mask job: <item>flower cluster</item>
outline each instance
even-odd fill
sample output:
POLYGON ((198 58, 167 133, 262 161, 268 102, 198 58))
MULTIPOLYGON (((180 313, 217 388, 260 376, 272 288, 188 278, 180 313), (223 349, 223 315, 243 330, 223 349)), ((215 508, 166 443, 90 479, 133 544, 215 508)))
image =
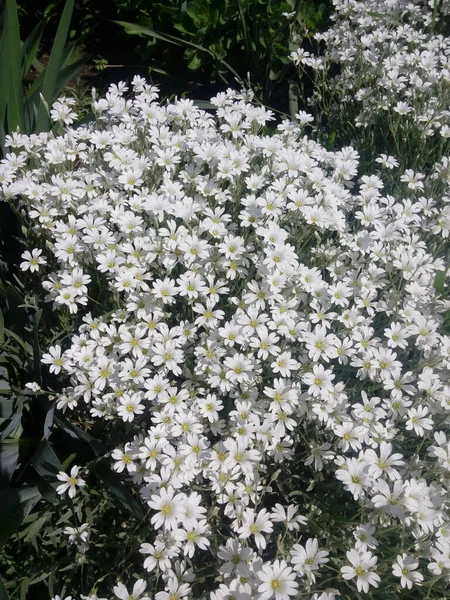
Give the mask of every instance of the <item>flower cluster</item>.
MULTIPOLYGON (((340 590, 409 587, 431 578, 438 588, 447 585, 450 569, 450 515, 449 484, 450 338, 443 330, 444 312, 450 307, 433 286, 436 273, 443 270, 442 243, 450 228, 441 215, 448 205, 449 162, 438 161, 430 174, 401 172, 397 197, 384 192, 383 174, 359 174, 359 153, 351 146, 332 152, 305 135, 302 124, 283 121, 270 136, 262 128, 274 118, 270 112, 251 103, 251 94, 228 91, 214 98, 215 117, 183 99, 163 107, 157 100, 157 90, 136 76, 130 97, 126 85, 111 86, 106 96, 92 104, 97 120, 60 135, 12 136, 6 140, 13 152, 1 164, 2 196, 15 204, 32 220, 42 245, 24 263, 37 268, 47 261, 43 284, 53 307, 80 317, 68 347, 51 346, 42 359, 55 375, 64 374, 70 379, 57 400, 57 409, 105 422, 124 422, 130 439, 111 452, 112 467, 137 489, 150 511, 154 535, 140 546, 144 576, 159 588, 155 600, 194 598, 195 578, 205 560, 209 570, 210 599, 287 600, 299 593, 313 600, 335 600, 340 590), (339 532, 312 524, 321 514, 322 495, 308 500, 324 474, 355 511, 339 532), (283 477, 307 466, 313 481, 308 492, 283 488, 283 477), (387 565, 376 549, 388 541, 395 558, 387 565), (324 591, 324 582, 331 579, 334 587, 324 591)), ((70 475, 59 474, 61 492, 73 497, 83 483, 75 466, 70 475)), ((147 587, 140 579, 130 595, 122 582, 113 590, 118 598, 139 597, 147 587)), ((61 100, 53 117, 61 123, 64 119, 69 104, 61 100)), ((70 535, 87 540, 87 531, 66 531, 70 535)))
POLYGON ((441 16, 449 13, 450 3, 446 1, 437 3, 418 0, 333 0, 335 10, 332 16, 333 25, 327 32, 315 34, 315 39, 326 47, 320 57, 299 48, 292 52, 291 59, 302 71, 312 69, 317 87, 310 101, 322 115, 324 97, 330 94, 333 100, 329 104, 329 115, 339 118, 352 114, 356 127, 366 128, 369 133, 377 122, 394 144, 398 156, 406 156, 413 150, 409 144, 422 144, 423 140, 432 139, 436 150, 447 144, 450 137, 450 114, 448 108, 448 91, 450 83, 450 38, 434 32, 441 16))

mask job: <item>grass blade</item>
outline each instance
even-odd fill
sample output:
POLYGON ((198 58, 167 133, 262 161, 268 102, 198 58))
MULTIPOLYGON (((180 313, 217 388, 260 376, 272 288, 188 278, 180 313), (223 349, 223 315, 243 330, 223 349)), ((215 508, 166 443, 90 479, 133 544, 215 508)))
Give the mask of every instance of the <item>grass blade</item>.
MULTIPOLYGON (((74 4, 74 0, 66 0, 66 2, 60 21, 47 68, 42 91, 43 97, 50 107, 56 96, 55 92, 57 83, 58 75, 61 67, 64 50, 69 30, 74 4)), ((36 126, 36 133, 40 133, 49 129, 50 123, 46 108, 43 103, 40 104, 36 126)))

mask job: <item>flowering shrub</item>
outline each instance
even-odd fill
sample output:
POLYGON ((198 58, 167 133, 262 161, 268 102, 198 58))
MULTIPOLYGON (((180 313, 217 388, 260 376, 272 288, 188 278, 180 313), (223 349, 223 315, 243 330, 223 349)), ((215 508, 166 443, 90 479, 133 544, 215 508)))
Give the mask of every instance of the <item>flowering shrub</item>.
POLYGON ((308 102, 317 109, 318 120, 326 119, 329 135, 334 130, 347 130, 350 139, 363 139, 365 147, 392 150, 405 166, 423 168, 424 161, 429 165, 447 152, 450 135, 449 91, 450 81, 450 38, 436 32, 439 25, 447 23, 450 7, 450 2, 394 0, 334 0, 333 26, 324 33, 318 33, 313 37, 325 48, 318 57, 298 47, 290 56, 301 72, 310 70, 316 87, 308 102), (426 152, 423 147, 427 140, 431 141, 426 152))
MULTIPOLYGON (((70 341, 50 346, 41 358, 56 378, 65 376, 64 388, 55 400, 57 409, 87 424, 100 421, 110 436, 110 465, 147 508, 150 527, 134 533, 140 544, 127 580, 103 591, 100 572, 88 598, 95 599, 98 586, 108 597, 168 600, 191 598, 262 600, 361 598, 418 597, 443 599, 450 572, 449 456, 450 340, 445 321, 445 285, 434 285, 445 270, 450 171, 447 157, 440 157, 427 172, 399 168, 394 157, 378 156, 371 172, 361 171, 359 152, 351 146, 330 152, 304 133, 310 117, 300 112, 296 122, 283 121, 271 132, 272 113, 251 103, 252 93, 228 91, 212 99, 217 114, 211 116, 184 99, 163 107, 157 100, 157 90, 136 76, 130 96, 126 85, 111 86, 105 98, 94 100, 95 122, 71 129, 71 103, 61 98, 51 115, 65 127, 62 135, 12 136, 6 140, 13 151, 1 164, 3 196, 33 222, 38 246, 25 254, 22 269, 41 276, 48 304, 74 326, 70 341)), ((74 505, 74 526, 64 529, 74 553, 88 557, 97 532, 83 501, 92 493, 89 463, 59 474, 58 493, 74 505)))

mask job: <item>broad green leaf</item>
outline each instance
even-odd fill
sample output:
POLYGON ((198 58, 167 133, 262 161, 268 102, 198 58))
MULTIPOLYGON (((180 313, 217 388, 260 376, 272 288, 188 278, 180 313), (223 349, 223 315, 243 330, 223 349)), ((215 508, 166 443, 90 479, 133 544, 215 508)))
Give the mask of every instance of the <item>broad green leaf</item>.
POLYGON ((0 512, 0 549, 6 544, 9 539, 19 528, 22 522, 41 498, 41 496, 36 486, 32 487, 23 487, 14 489, 0 490, 0 505, 2 509, 0 512))
MULTIPOLYGON (((74 0, 66 0, 64 8, 58 28, 47 68, 42 90, 43 97, 50 107, 55 97, 55 92, 57 84, 58 74, 61 68, 63 53, 69 30, 74 4, 74 0)), ((49 129, 50 122, 45 105, 41 103, 38 114, 36 126, 36 133, 40 133, 49 129)))

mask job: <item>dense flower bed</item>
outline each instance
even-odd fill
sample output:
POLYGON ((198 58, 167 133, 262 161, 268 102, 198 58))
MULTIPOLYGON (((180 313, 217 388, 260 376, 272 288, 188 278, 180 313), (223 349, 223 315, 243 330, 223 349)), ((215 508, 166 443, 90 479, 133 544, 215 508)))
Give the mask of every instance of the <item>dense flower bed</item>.
MULTIPOLYGON (((426 172, 399 167, 394 156, 374 156, 372 172, 362 171, 356 146, 329 151, 304 132, 312 118, 304 112, 270 130, 273 114, 252 104, 252 93, 227 91, 213 99, 214 117, 184 99, 165 106, 158 102, 156 89, 137 76, 130 95, 126 85, 111 86, 105 98, 94 100, 95 121, 73 129, 71 100, 61 98, 51 115, 66 127, 61 135, 13 136, 6 141, 12 151, 1 164, 3 195, 33 220, 42 244, 24 255, 23 270, 40 273, 51 308, 81 317, 68 346, 52 345, 42 358, 52 373, 67 375, 67 385, 55 401, 58 409, 86 420, 123 421, 128 441, 111 451, 111 464, 148 507, 154 533, 141 545, 142 563, 140 579, 118 583, 113 592, 121 600, 152 597, 162 600, 189 598, 283 600, 293 597, 328 600, 368 593, 374 599, 422 588, 427 598, 442 598, 450 573, 449 434, 450 386, 450 338, 442 327, 449 304, 434 284, 436 273, 446 270, 445 251, 449 230, 449 162, 442 154, 426 172), (206 592, 195 584, 207 564, 206 592), (92 317, 91 305, 101 306, 102 317, 92 317)), ((89 470, 74 465, 69 474, 60 473, 59 494, 73 498, 82 514, 89 470)), ((88 553, 95 534, 86 522, 65 532, 78 553, 88 553)), ((347 75, 336 82, 352 96, 347 75)))

